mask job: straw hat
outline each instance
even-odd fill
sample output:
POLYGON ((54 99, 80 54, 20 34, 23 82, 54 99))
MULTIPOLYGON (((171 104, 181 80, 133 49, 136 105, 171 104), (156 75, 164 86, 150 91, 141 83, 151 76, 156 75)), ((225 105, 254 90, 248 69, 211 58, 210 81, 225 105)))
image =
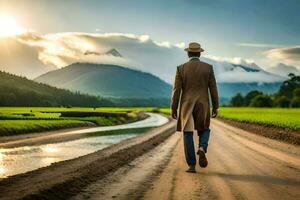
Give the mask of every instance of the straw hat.
POLYGON ((203 49, 202 49, 200 44, 195 42, 193 42, 189 44, 189 47, 184 49, 185 51, 190 52, 202 52, 205 50, 203 49))

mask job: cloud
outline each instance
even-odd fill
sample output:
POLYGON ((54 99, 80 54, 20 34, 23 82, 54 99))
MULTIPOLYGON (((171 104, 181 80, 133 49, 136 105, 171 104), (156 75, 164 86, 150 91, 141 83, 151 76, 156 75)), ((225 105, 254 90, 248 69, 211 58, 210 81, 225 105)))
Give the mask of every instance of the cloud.
POLYGON ((1 37, 0 40, 0 70, 9 72, 15 74, 25 76, 31 78, 35 77, 39 75, 48 71, 56 69, 55 67, 48 65, 44 65, 39 58, 39 48, 34 48, 26 44, 21 43, 15 38, 5 38, 1 37))
MULTIPOLYGON (((18 40, 25 44, 38 49, 39 51, 38 59, 46 65, 51 65, 60 68, 64 67, 70 64, 77 62, 81 62, 98 63, 107 64, 132 65, 136 65, 136 63, 130 61, 130 60, 119 57, 115 57, 111 55, 106 55, 105 52, 109 50, 109 47, 96 45, 92 42, 84 39, 80 33, 68 34, 70 33, 58 34, 53 34, 42 36, 37 36, 31 33, 27 33, 29 34, 18 37, 18 40)), ((141 41, 145 41, 147 39, 143 36, 139 36, 141 41)), ((129 38, 133 38, 133 35, 125 35, 129 38)), ((103 37, 107 37, 106 33, 103 37)))
POLYGON ((300 46, 295 46, 291 47, 279 48, 272 49, 263 53, 267 56, 266 57, 270 59, 274 59, 280 62, 286 63, 290 65, 293 65, 300 66, 300 46))
POLYGON ((227 63, 229 67, 232 67, 232 64, 239 65, 244 65, 250 67, 254 69, 261 70, 259 66, 257 66, 253 60, 241 58, 242 57, 221 57, 209 55, 205 56, 205 57, 215 61, 217 61, 224 64, 227 63))
POLYGON ((282 76, 288 77, 289 72, 290 73, 293 73, 297 75, 300 75, 300 70, 296 67, 291 65, 287 65, 282 63, 278 63, 278 64, 269 68, 269 71, 272 73, 282 76))
POLYGON ((278 82, 284 80, 283 77, 271 74, 261 68, 252 61, 253 60, 238 58, 240 57, 231 58, 211 56, 207 56, 202 59, 206 62, 214 66, 214 70, 216 75, 217 82, 227 82, 236 83, 243 82, 250 83, 254 82, 263 83, 267 83, 278 82))
POLYGON ((177 47, 183 49, 185 47, 185 43, 183 42, 181 42, 174 45, 177 47))
POLYGON ((37 36, 32 33, 27 33, 29 34, 18 37, 18 41, 38 50, 38 58, 43 64, 60 68, 75 62, 83 62, 107 64, 116 64, 152 73, 157 75, 163 79, 170 82, 172 80, 171 76, 175 71, 175 66, 185 61, 185 54, 181 49, 184 44, 185 43, 173 44, 167 41, 163 42, 158 42, 151 39, 149 35, 140 35, 121 33, 64 33, 50 34, 41 36, 37 36), (118 50, 124 57, 115 57, 111 55, 105 55, 106 52, 113 48, 118 50), (95 52, 92 54, 87 52, 95 52))
POLYGON ((245 47, 261 48, 269 48, 282 47, 282 45, 275 44, 271 44, 257 43, 238 43, 235 45, 245 47))
MULTIPOLYGON (((154 40, 148 35, 138 35, 127 33, 89 33, 71 32, 40 35, 36 33, 29 32, 9 40, 15 43, 16 49, 13 44, 7 46, 12 55, 11 57, 6 57, 5 69, 13 73, 17 71, 30 78, 32 78, 53 69, 61 68, 76 62, 81 62, 105 64, 114 64, 136 69, 154 74, 167 82, 172 83, 175 74, 176 66, 187 61, 187 56, 183 49, 185 45, 183 42, 173 44, 168 41, 159 42, 154 40), (105 53, 112 49, 116 49, 123 57, 117 57, 105 53), (30 70, 30 66, 35 67, 30 70), (16 62, 18 67, 16 68, 16 62)), ((224 58, 208 55, 200 58, 204 61, 213 64, 218 82, 268 82, 281 81, 282 77, 271 74, 263 70, 258 66, 252 60, 240 58, 224 58)), ((5 55, 0 54, 0 70, 3 65, 2 59, 5 55)))

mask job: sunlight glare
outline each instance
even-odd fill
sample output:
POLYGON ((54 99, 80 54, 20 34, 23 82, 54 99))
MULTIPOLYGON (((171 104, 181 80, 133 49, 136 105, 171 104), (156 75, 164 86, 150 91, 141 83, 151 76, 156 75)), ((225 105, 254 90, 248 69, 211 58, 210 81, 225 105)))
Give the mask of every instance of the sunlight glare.
POLYGON ((6 169, 4 167, 0 167, 0 175, 4 175, 6 173, 6 169))
POLYGON ((0 37, 8 37, 18 35, 23 33, 26 31, 22 27, 18 25, 14 18, 7 15, 1 15, 0 13, 0 37))
POLYGON ((58 148, 51 146, 47 146, 43 148, 43 151, 47 153, 53 153, 58 152, 58 148))

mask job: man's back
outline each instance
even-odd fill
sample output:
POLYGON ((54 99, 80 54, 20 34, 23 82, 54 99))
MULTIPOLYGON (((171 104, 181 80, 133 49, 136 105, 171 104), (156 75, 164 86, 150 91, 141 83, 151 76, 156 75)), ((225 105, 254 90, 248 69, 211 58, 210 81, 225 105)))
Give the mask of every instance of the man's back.
POLYGON ((206 63, 202 62, 198 59, 191 59, 190 61, 178 67, 182 77, 182 92, 181 101, 190 100, 194 100, 195 98, 203 100, 207 100, 208 98, 208 94, 209 82, 210 74, 212 70, 212 66, 206 63))
POLYGON ((191 115, 193 115, 195 119, 195 129, 199 130, 203 130, 209 127, 210 122, 209 95, 208 91, 209 91, 212 99, 213 108, 218 108, 218 95, 216 82, 214 74, 213 67, 206 63, 200 61, 199 58, 191 58, 189 62, 183 64, 178 67, 177 68, 172 95, 171 102, 171 108, 173 113, 179 107, 180 111, 177 126, 178 131, 184 130, 187 126, 191 115))
POLYGON ((213 107, 213 117, 216 117, 218 106, 218 95, 216 82, 212 66, 199 60, 202 51, 204 51, 199 43, 192 42, 185 50, 188 53, 189 61, 181 65, 177 68, 171 99, 171 109, 173 119, 178 119, 177 126, 177 131, 184 131, 184 149, 187 163, 189 166, 188 172, 195 173, 195 167, 196 161, 194 148, 193 135, 194 130, 197 130, 199 138, 198 149, 197 153, 199 156, 199 163, 200 167, 206 167, 208 164, 205 154, 207 151, 209 135, 210 135, 210 111, 208 90, 210 91, 213 107), (179 106, 179 115, 177 115, 177 110, 179 106), (180 99, 180 105, 178 104, 180 99))

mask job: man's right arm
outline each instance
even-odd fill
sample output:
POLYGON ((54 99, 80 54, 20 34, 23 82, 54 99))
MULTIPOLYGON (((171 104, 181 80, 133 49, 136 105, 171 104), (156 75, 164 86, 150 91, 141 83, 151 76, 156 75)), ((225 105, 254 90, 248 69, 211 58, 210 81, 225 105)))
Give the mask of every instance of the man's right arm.
POLYGON ((213 69, 213 67, 211 67, 211 69, 209 79, 209 89, 211 97, 213 109, 212 117, 216 117, 218 111, 217 111, 219 106, 218 93, 216 81, 213 69))
POLYGON ((175 119, 177 118, 177 110, 181 93, 182 87, 182 78, 178 67, 177 67, 175 79, 173 86, 171 101, 171 102, 172 117, 175 119))

